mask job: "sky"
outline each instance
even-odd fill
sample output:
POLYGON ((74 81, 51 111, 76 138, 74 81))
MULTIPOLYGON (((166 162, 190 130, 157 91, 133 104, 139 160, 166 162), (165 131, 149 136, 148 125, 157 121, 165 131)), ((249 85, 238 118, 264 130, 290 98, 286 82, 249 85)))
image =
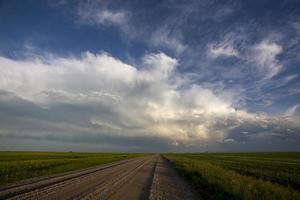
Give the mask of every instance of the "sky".
POLYGON ((69 151, 179 152, 230 151, 300 151, 300 0, 192 0, 188 1, 170 0, 113 1, 99 0, 51 0, 47 1, 31 0, 24 1, 12 0, 0 0, 0 150, 69 151))

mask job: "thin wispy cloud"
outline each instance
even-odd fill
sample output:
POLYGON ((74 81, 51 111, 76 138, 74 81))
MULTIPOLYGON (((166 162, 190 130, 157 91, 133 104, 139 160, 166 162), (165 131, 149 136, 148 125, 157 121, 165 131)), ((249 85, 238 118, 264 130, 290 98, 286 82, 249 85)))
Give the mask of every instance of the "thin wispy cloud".
POLYGON ((99 10, 81 10, 80 8, 79 13, 80 20, 79 18, 80 23, 86 24, 90 24, 109 25, 113 25, 122 26, 126 24, 128 19, 127 20, 128 17, 126 13, 121 11, 113 11, 105 9, 99 10))
POLYGON ((182 42, 182 39, 180 39, 180 35, 175 35, 177 36, 172 35, 170 30, 166 27, 162 28, 158 28, 152 35, 150 40, 149 41, 150 45, 153 46, 160 48, 166 48, 170 50, 175 52, 178 55, 188 48, 188 46, 182 42))
POLYGON ((80 2, 77 6, 76 11, 77 9, 76 16, 76 22, 81 25, 97 26, 101 27, 104 26, 111 26, 119 28, 120 30, 125 32, 129 25, 130 16, 128 11, 121 9, 110 9, 108 6, 107 2, 103 1, 80 1, 80 2))
POLYGON ((210 44, 208 47, 208 53, 211 57, 216 58, 222 56, 228 57, 232 56, 237 57, 239 55, 237 50, 231 45, 233 44, 228 43, 224 43, 222 44, 210 44))
POLYGON ((277 59, 277 56, 282 52, 282 48, 280 45, 266 41, 263 41, 253 47, 253 57, 254 62, 256 62, 258 70, 261 74, 264 74, 265 78, 269 79, 273 77, 278 74, 281 70, 283 66, 281 65, 277 59))

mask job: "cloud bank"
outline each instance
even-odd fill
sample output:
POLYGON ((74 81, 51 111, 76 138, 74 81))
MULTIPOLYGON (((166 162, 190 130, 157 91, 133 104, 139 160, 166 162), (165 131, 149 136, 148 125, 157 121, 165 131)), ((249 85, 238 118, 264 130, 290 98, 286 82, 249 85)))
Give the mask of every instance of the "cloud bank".
POLYGON ((89 144, 110 144, 112 149, 115 145, 121 148, 136 147, 137 149, 160 150, 167 150, 185 147, 196 149, 211 144, 223 145, 235 143, 242 143, 266 139, 270 141, 274 139, 294 141, 299 140, 299 126, 293 118, 285 117, 270 117, 264 114, 252 113, 242 108, 236 109, 234 104, 236 96, 229 92, 215 91, 200 84, 193 84, 176 69, 179 61, 161 52, 147 54, 138 62, 138 66, 127 64, 105 52, 95 54, 87 52, 80 57, 40 57, 15 60, 0 56, 0 134, 2 138, 14 138, 48 140, 72 142, 81 142, 89 144))

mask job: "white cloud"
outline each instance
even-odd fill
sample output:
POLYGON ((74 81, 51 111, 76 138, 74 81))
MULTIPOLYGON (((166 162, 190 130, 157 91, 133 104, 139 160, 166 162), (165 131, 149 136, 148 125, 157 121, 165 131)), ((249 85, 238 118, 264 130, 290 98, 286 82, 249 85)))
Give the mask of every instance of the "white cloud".
POLYGON ((129 19, 129 17, 127 12, 123 10, 112 10, 108 8, 107 7, 104 2, 93 1, 89 1, 87 2, 83 2, 79 4, 77 12, 78 20, 78 22, 82 24, 99 25, 113 25, 118 26, 121 28, 126 27, 129 19))
POLYGON ((297 104, 287 109, 286 113, 285 111, 285 116, 289 117, 296 118, 300 119, 300 104, 297 104))
POLYGON ((169 144, 184 145, 198 145, 216 141, 231 141, 227 138, 232 131, 244 126, 248 127, 257 126, 264 130, 272 128, 274 119, 265 116, 234 109, 231 101, 222 94, 217 94, 212 90, 199 85, 189 86, 176 70, 177 60, 162 53, 145 55, 139 67, 129 65, 117 59, 106 53, 94 54, 87 52, 79 58, 70 57, 68 58, 54 57, 46 62, 40 59, 14 60, 0 56, 0 109, 5 110, 3 117, 0 112, 0 134, 16 137, 50 138, 60 140, 67 138, 71 140, 85 140, 89 142, 107 139, 119 142, 120 138, 125 142, 132 138, 159 138, 169 144))
POLYGON ((187 45, 182 42, 178 35, 175 37, 172 35, 171 34, 169 29, 165 27, 162 28, 160 28, 153 33, 149 41, 150 45, 157 47, 165 47, 173 51, 178 54, 182 53, 187 47, 187 45))
POLYGON ((264 41, 262 41, 262 42, 254 46, 252 50, 253 50, 250 60, 252 60, 258 65, 258 69, 260 73, 264 75, 265 79, 270 79, 276 75, 282 70, 282 66, 277 59, 277 57, 282 51, 282 47, 274 42, 264 41))
POLYGON ((102 24, 110 23, 115 24, 122 24, 126 23, 127 19, 127 16, 125 12, 113 12, 108 10, 104 10, 100 12, 98 12, 96 18, 96 22, 102 24))
POLYGON ((92 14, 93 13, 81 13, 80 17, 82 18, 80 19, 88 23, 106 25, 117 25, 121 26, 126 24, 127 22, 127 17, 128 17, 126 13, 121 11, 120 11, 101 10, 97 12, 92 14))
POLYGON ((293 75, 289 75, 285 77, 284 76, 283 82, 287 83, 297 78, 299 76, 296 74, 291 74, 293 75))
POLYGON ((235 140, 231 138, 227 138, 222 141, 219 142, 223 143, 234 143, 235 141, 235 140))
POLYGON ((222 56, 229 57, 233 56, 234 57, 238 57, 239 55, 238 51, 234 48, 232 43, 227 41, 223 41, 223 42, 216 44, 209 44, 208 47, 208 55, 214 58, 220 57, 222 56))

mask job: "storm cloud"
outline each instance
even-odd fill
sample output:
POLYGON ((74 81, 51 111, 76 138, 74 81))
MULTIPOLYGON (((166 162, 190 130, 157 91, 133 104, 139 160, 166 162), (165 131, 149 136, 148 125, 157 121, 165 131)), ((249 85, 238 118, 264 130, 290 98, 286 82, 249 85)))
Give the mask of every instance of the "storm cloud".
POLYGON ((246 142, 250 140, 265 138, 298 139, 299 125, 290 118, 274 118, 261 114, 247 112, 247 110, 234 108, 234 95, 227 92, 217 93, 211 89, 198 85, 194 85, 177 71, 178 60, 170 57, 163 53, 147 54, 140 61, 140 66, 129 65, 116 58, 104 52, 97 54, 86 52, 80 58, 71 57, 67 58, 55 57, 46 60, 40 58, 17 60, 0 57, 0 68, 0 109, 1 137, 13 138, 78 142, 97 144, 108 144, 126 147, 131 146, 153 150, 153 145, 163 150, 171 149, 179 146, 194 147, 210 144, 225 144, 231 142, 246 142))

